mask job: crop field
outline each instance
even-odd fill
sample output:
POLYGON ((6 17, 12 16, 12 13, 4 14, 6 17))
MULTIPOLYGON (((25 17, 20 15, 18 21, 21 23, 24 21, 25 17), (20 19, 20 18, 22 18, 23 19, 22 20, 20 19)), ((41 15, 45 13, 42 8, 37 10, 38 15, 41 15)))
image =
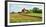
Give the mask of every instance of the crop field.
POLYGON ((26 22, 37 22, 42 21, 42 14, 40 13, 34 13, 22 14, 16 13, 14 14, 10 14, 10 23, 15 23, 26 22))

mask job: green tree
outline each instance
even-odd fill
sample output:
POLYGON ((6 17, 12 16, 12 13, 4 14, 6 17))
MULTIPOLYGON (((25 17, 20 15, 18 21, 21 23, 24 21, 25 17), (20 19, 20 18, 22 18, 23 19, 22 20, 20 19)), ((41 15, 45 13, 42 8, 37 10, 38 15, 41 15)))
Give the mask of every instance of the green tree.
POLYGON ((34 7, 32 11, 34 12, 32 13, 42 13, 42 9, 40 9, 36 7, 34 7))
POLYGON ((37 12, 39 8, 35 7, 34 7, 32 11, 35 13, 37 13, 37 12))

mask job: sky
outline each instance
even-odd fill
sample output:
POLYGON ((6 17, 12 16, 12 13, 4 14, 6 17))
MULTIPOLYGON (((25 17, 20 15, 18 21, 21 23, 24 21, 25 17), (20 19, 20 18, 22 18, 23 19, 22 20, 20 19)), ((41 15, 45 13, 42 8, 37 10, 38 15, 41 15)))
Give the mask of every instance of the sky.
POLYGON ((35 7, 40 8, 38 9, 43 9, 44 5, 43 7, 43 4, 39 4, 29 3, 22 3, 14 2, 10 2, 8 3, 9 7, 8 5, 9 9, 9 11, 12 12, 12 11, 17 12, 22 12, 20 11, 24 8, 28 10, 30 10, 31 8, 31 10, 35 7))

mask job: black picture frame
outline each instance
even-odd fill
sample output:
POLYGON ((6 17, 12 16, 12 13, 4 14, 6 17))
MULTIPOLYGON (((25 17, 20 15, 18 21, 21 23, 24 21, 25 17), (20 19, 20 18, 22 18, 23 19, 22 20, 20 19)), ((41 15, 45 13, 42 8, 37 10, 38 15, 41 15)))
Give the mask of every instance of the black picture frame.
POLYGON ((36 24, 29 24, 17 25, 10 25, 13 26, 22 26, 33 25, 41 25, 45 24, 45 3, 43 2, 34 2, 22 1, 5 1, 5 27, 9 26, 7 24, 7 2, 18 2, 29 3, 33 3, 44 4, 44 23, 36 24))

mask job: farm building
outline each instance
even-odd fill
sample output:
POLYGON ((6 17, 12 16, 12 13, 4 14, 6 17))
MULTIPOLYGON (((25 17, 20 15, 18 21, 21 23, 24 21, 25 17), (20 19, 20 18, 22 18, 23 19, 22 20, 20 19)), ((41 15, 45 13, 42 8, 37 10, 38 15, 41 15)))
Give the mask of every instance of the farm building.
POLYGON ((24 7, 22 10, 23 13, 27 13, 28 9, 27 11, 24 7))
POLYGON ((27 11, 24 7, 22 10, 22 12, 17 12, 20 13, 27 13, 28 9, 27 11))

